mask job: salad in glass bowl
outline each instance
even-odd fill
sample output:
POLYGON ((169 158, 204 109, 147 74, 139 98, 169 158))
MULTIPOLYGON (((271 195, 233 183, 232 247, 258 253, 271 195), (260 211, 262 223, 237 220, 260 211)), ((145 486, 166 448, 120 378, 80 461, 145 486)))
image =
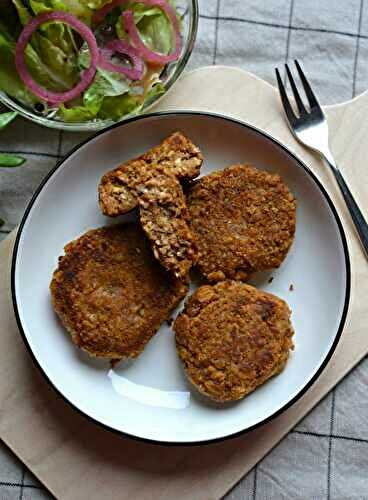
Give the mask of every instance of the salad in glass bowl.
POLYGON ((184 68, 194 45, 198 21, 197 0, 0 0, 0 101, 27 118, 49 127, 71 130, 97 130, 146 110, 174 83, 184 68))

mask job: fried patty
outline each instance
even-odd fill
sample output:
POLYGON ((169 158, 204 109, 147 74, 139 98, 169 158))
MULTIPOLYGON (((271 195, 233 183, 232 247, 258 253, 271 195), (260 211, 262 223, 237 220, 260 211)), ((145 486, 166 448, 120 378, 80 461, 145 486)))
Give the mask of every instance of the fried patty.
POLYGON ((172 310, 187 293, 187 286, 164 270, 154 257, 140 225, 126 223, 92 230, 65 246, 65 255, 59 258, 58 268, 54 273, 50 287, 53 306, 65 327, 71 335, 73 342, 91 355, 117 360, 137 357, 172 310))
POLYGON ((226 279, 245 279, 252 273, 279 267, 285 258, 294 238, 296 219, 296 201, 286 185, 278 175, 259 170, 249 165, 238 164, 196 180, 188 193, 188 205, 192 227, 196 235, 199 253, 198 264, 199 270, 211 281, 220 281, 226 279))
POLYGON ((218 402, 226 402, 239 400, 254 390, 273 376, 281 372, 285 366, 292 346, 293 328, 290 321, 291 311, 285 302, 272 294, 260 291, 253 287, 238 281, 225 281, 214 285, 208 285, 198 288, 186 303, 183 311, 177 318, 173 327, 176 334, 176 347, 188 378, 201 393, 218 402))
POLYGON ((141 171, 147 166, 154 169, 156 165, 165 167, 177 178, 183 180, 193 179, 198 176, 203 162, 203 158, 198 147, 194 145, 191 141, 180 132, 176 132, 164 139, 162 143, 135 159, 127 162, 115 169, 105 174, 102 178, 99 187, 99 201, 101 210, 105 215, 114 217, 128 212, 134 209, 138 203, 136 192, 130 186, 136 182, 136 177, 141 175, 141 171))
POLYGON ((165 268, 179 278, 186 278, 190 269, 197 260, 197 248, 194 235, 189 223, 189 215, 184 194, 179 181, 165 167, 157 166, 154 171, 150 168, 145 167, 141 172, 140 179, 134 187, 138 195, 140 219, 143 228, 150 241, 155 256, 165 268))

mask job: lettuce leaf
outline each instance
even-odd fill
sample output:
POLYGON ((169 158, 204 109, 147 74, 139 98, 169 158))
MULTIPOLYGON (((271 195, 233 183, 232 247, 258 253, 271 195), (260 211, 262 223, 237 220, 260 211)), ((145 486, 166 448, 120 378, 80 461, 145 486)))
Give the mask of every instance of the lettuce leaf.
POLYGON ((91 25, 91 20, 95 11, 103 7, 105 4, 110 3, 111 0, 36 0, 29 0, 30 5, 34 13, 37 14, 51 10, 56 10, 68 12, 86 23, 86 24, 91 25))
POLYGON ((128 81, 122 75, 106 71, 99 68, 93 83, 84 94, 83 99, 86 106, 96 106, 101 105, 104 98, 109 97, 119 96, 128 92, 130 88, 128 81))
MULTIPOLYGON (((114 97, 122 95, 130 91, 130 85, 125 76, 118 73, 110 72, 97 67, 95 79, 91 86, 84 92, 83 99, 83 103, 86 108, 97 116, 98 113, 102 105, 104 98, 109 97, 114 97)), ((87 46, 85 43, 80 52, 78 62, 82 70, 89 66, 90 58, 87 46)))
POLYGON ((67 108, 64 105, 60 105, 59 112, 62 119, 67 122, 79 122, 90 121, 94 119, 110 119, 114 121, 117 121, 126 115, 135 112, 139 112, 142 106, 141 101, 136 97, 131 96, 128 94, 123 94, 125 95, 110 97, 105 97, 98 107, 100 108, 96 111, 95 103, 67 108))
MULTIPOLYGON (((169 54, 174 48, 174 44, 173 29, 171 24, 165 13, 159 7, 151 7, 141 3, 134 3, 126 6, 123 10, 132 10, 134 15, 134 19, 140 34, 142 41, 153 51, 163 54, 169 54)), ((122 25, 122 24, 120 15, 116 22, 115 26, 118 37, 124 39, 127 35, 122 25)), ((173 2, 170 2, 173 6, 173 2)))
POLYGON ((96 118, 96 114, 94 110, 89 109, 85 106, 81 105, 82 106, 74 106, 67 109, 62 103, 59 108, 58 113, 61 119, 66 122, 75 123, 90 121, 96 118))
POLYGON ((78 77, 78 71, 76 67, 69 64, 63 58, 56 46, 55 46, 45 38, 40 36, 38 40, 38 51, 34 49, 30 43, 25 50, 25 59, 28 69, 35 81, 46 88, 50 90, 58 92, 66 90, 73 87, 78 77), (42 55, 46 60, 45 62, 42 58, 42 55), (52 61, 52 56, 55 59, 52 61))
POLYGON ((20 166, 26 162, 25 158, 15 155, 4 153, 0 153, 0 167, 16 167, 20 166))
POLYGON ((18 15, 20 21, 23 26, 29 22, 32 16, 30 14, 29 10, 24 5, 21 0, 12 0, 12 2, 17 11, 18 15))
POLYGON ((0 59, 1 63, 0 78, 0 90, 23 103, 31 106, 37 102, 38 100, 25 86, 18 74, 15 65, 15 42, 11 37, 4 26, 0 22, 0 59))
POLYGON ((164 94, 166 91, 165 86, 161 83, 163 82, 158 81, 150 90, 147 94, 146 98, 145 99, 144 104, 147 105, 151 104, 151 102, 159 96, 164 94))
MULTIPOLYGON (((68 122, 88 121, 100 117, 101 108, 106 109, 109 105, 109 101, 104 105, 105 101, 110 98, 121 97, 128 93, 130 89, 129 81, 123 75, 106 71, 98 67, 94 81, 92 84, 84 93, 80 103, 71 107, 61 106, 60 113, 63 119, 68 122)), ((132 102, 120 99, 111 102, 118 103, 118 109, 113 112, 114 116, 117 116, 122 108, 130 108, 132 102)), ((87 51, 82 50, 79 59, 79 63, 82 69, 88 66, 89 62, 89 55, 87 51)), ((102 111, 103 116, 106 111, 102 111)))
POLYGON ((145 44, 154 51, 163 54, 169 54, 173 48, 174 43, 173 34, 173 30, 170 21, 162 10, 158 8, 148 8, 142 4, 135 4, 133 9, 135 21, 139 31, 142 40, 145 44))
MULTIPOLYGON (((46 88, 58 91, 65 91, 75 86, 79 79, 79 71, 76 63, 77 57, 74 53, 65 55, 64 51, 55 45, 45 36, 39 34, 35 43, 34 54, 38 59, 38 63, 29 67, 31 73, 34 79, 38 82, 44 84, 46 88), (46 80, 42 73, 47 67, 47 75, 46 80)), ((26 50, 26 55, 33 47, 29 45, 26 50)))
MULTIPOLYGON (((45 26, 41 26, 39 29, 51 42, 63 51, 66 55, 77 54, 78 48, 74 38, 73 31, 68 25, 61 23, 52 23, 45 26)), ((51 12, 54 10, 49 0, 29 0, 29 4, 34 14, 39 15, 44 13, 51 12)))
POLYGON ((5 112, 0 114, 0 130, 1 130, 7 126, 9 124, 17 117, 18 113, 14 111, 15 112, 5 112))
POLYGON ((142 104, 141 100, 137 97, 126 94, 125 95, 113 97, 106 97, 103 101, 101 108, 99 112, 98 117, 102 119, 110 119, 114 121, 118 121, 120 119, 124 116, 130 114, 137 113, 141 110, 142 104))
POLYGON ((62 11, 67 12, 73 15, 86 23, 90 24, 91 18, 94 12, 88 6, 86 1, 72 0, 29 0, 30 7, 35 15, 50 11, 62 11))
POLYGON ((142 98, 126 94, 122 96, 105 98, 101 107, 98 117, 102 119, 111 119, 115 121, 119 120, 124 116, 130 114, 138 114, 142 109, 144 104, 149 104, 153 98, 165 92, 164 86, 159 83, 154 86, 148 93, 144 102, 142 102, 142 98))

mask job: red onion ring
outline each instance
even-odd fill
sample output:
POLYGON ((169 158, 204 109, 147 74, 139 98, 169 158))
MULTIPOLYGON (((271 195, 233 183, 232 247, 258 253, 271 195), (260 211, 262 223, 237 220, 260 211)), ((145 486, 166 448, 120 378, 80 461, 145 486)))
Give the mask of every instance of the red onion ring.
POLYGON ((132 41, 142 57, 148 62, 163 65, 178 59, 181 53, 182 45, 180 34, 180 27, 174 9, 164 0, 113 0, 108 4, 107 4, 94 14, 93 18, 93 22, 97 24, 101 23, 110 11, 116 7, 130 3, 142 3, 148 6, 157 7, 161 8, 165 13, 172 24, 175 34, 175 45, 176 47, 174 53, 166 55, 156 53, 147 48, 141 40, 138 30, 134 22, 133 12, 129 10, 123 13, 123 19, 124 27, 130 36, 132 41))
POLYGON ((140 37, 139 32, 135 24, 132 10, 125 11, 122 16, 124 27, 131 39, 134 45, 138 50, 140 54, 147 62, 163 65, 176 60, 179 58, 181 52, 182 46, 180 34, 180 27, 174 9, 164 0, 130 0, 134 3, 143 3, 146 5, 154 7, 157 6, 163 10, 171 22, 175 33, 175 51, 171 54, 167 55, 159 54, 149 49, 142 41, 140 37))
POLYGON ((15 57, 16 68, 21 78, 27 87, 37 96, 51 104, 58 104, 69 101, 79 96, 92 82, 95 76, 97 66, 99 58, 99 52, 96 40, 92 32, 87 26, 72 15, 58 11, 49 13, 42 14, 32 19, 23 29, 17 42, 15 57), (90 52, 90 65, 88 69, 84 71, 78 84, 72 89, 62 93, 53 92, 43 88, 36 83, 29 72, 24 59, 24 53, 33 33, 40 25, 52 21, 61 21, 75 29, 86 41, 90 52))
POLYGON ((100 57, 98 65, 101 68, 110 71, 126 75, 130 80, 139 80, 142 78, 144 70, 144 65, 138 51, 127 42, 123 40, 113 40, 105 45, 100 51, 100 57), (114 64, 110 61, 111 58, 114 53, 120 53, 128 56, 132 60, 133 67, 122 66, 114 64))

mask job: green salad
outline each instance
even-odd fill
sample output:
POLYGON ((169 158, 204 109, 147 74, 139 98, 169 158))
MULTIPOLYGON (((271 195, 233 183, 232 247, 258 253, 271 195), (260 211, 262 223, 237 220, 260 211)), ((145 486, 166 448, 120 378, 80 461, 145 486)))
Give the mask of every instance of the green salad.
POLYGON ((165 91, 162 79, 167 65, 181 57, 180 17, 172 0, 0 0, 0 90, 24 106, 43 116, 67 122, 82 122, 107 119, 117 121, 127 114, 137 113, 155 97, 165 91))

